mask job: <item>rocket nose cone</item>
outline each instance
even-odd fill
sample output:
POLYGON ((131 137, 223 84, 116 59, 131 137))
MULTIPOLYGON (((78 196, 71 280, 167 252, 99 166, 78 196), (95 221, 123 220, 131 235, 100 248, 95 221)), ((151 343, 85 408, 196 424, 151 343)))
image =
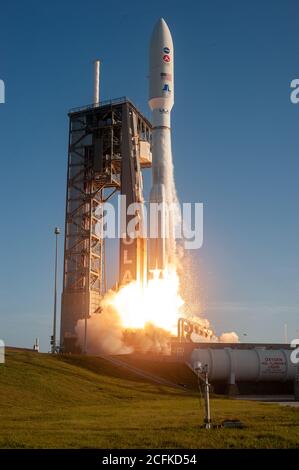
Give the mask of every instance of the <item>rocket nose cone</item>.
POLYGON ((167 24, 163 18, 160 18, 156 24, 153 30, 151 37, 150 45, 150 49, 152 57, 153 59, 153 55, 158 53, 161 51, 161 47, 165 47, 173 49, 173 44, 171 34, 169 28, 167 24))
POLYGON ((165 18, 160 18, 160 24, 162 28, 166 29, 168 29, 166 30, 170 32, 167 22, 163 19, 165 18))
POLYGON ((151 41, 154 41, 164 36, 170 36, 170 31, 168 26, 164 18, 160 18, 155 25, 153 30, 152 35, 151 41))
MULTIPOLYGON (((159 102, 159 107, 171 110, 173 103, 173 85, 174 51, 172 37, 168 26, 163 18, 160 18, 156 24, 153 30, 150 43, 149 56, 149 100, 157 98, 159 102), (164 100, 162 105, 161 100, 164 100)), ((151 102, 150 107, 154 110, 153 106, 157 106, 156 100, 155 103, 151 102)))
POLYGON ((165 19, 161 17, 158 21, 157 24, 159 24, 160 27, 167 27, 169 29, 167 24, 165 20, 163 20, 165 19))

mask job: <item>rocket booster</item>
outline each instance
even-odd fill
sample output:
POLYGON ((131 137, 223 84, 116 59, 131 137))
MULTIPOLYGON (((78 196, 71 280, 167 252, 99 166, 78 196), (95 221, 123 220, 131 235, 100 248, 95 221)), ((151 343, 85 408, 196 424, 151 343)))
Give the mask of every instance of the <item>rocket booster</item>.
POLYGON ((164 19, 161 18, 155 26, 151 37, 150 48, 149 79, 149 106, 152 112, 152 186, 150 194, 150 203, 157 203, 150 206, 150 227, 149 258, 149 270, 163 270, 168 263, 173 243, 172 235, 173 229, 172 213, 167 208, 172 201, 172 164, 171 141, 171 112, 174 102, 174 56, 173 43, 170 31, 164 19), (154 205, 157 209, 151 212, 154 205))

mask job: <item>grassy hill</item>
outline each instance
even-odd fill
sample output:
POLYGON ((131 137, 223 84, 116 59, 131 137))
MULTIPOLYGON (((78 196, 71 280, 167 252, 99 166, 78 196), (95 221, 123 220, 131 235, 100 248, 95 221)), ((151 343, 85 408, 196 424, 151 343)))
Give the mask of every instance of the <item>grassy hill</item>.
MULTIPOLYGON (((33 448, 37 447, 56 448, 176 448, 287 447, 299 447, 299 409, 274 405, 214 398, 211 403, 213 419, 219 423, 224 419, 240 419, 246 426, 245 430, 219 429, 208 431, 199 428, 202 422, 203 408, 198 392, 163 386, 149 381, 99 358, 72 356, 53 356, 25 351, 8 351, 6 355, 6 365, 0 365, 0 448, 33 448)), ((182 366, 174 367, 165 363, 160 371, 161 376, 176 383, 190 381, 189 371, 182 366)), ((149 366, 152 372, 159 373, 157 364, 149 366)))

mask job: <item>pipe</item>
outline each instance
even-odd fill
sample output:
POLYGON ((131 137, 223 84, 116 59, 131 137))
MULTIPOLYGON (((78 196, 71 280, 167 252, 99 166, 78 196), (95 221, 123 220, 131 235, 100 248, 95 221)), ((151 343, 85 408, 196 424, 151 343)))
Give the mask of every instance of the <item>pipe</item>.
POLYGON ((55 232, 55 264, 54 285, 54 304, 53 325, 52 346, 52 353, 55 354, 56 350, 56 328, 57 308, 57 280, 58 260, 58 237, 60 233, 60 231, 59 227, 55 227, 54 234, 55 232))

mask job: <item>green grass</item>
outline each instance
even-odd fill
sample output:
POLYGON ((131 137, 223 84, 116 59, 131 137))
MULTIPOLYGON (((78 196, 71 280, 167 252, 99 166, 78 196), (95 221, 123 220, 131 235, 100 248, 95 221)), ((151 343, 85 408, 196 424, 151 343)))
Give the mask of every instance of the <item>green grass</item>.
MULTIPOLYGON (((225 419, 240 419, 247 427, 243 429, 218 429, 207 431, 199 428, 204 413, 197 394, 193 391, 186 392, 151 383, 117 367, 111 366, 104 359, 73 356, 57 357, 23 351, 7 351, 5 366, 0 364, 0 448, 183 448, 255 448, 264 447, 268 448, 299 447, 299 409, 267 404, 213 398, 211 403, 213 419, 218 423, 225 419)), ((172 366, 167 367, 165 363, 161 369, 161 375, 168 379, 178 379, 172 366)), ((184 381, 190 372, 181 370, 184 381)), ((151 369, 158 373, 157 365, 151 369)))

